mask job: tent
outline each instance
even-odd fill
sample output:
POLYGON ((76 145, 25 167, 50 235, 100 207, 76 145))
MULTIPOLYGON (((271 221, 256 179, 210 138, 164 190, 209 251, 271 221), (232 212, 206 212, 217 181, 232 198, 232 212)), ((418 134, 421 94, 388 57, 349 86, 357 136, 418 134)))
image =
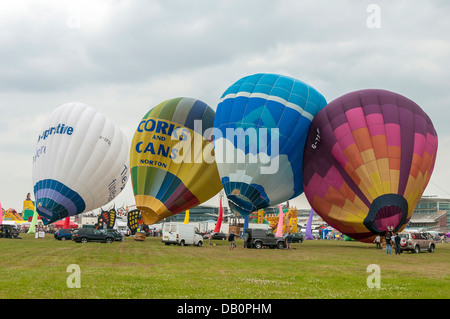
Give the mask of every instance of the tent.
MULTIPOLYGON (((63 218, 63 220, 60 220, 54 223, 54 225, 56 228, 60 228, 60 229, 65 227, 66 222, 63 218)), ((74 223, 70 221, 69 228, 74 229, 74 228, 78 228, 78 224, 74 223)))

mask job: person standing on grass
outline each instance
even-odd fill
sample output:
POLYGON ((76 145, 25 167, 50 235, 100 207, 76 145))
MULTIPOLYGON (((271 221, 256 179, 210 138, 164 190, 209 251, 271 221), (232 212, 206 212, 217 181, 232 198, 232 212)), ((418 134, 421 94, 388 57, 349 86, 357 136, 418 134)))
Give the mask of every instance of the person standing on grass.
POLYGON ((395 237, 396 239, 395 233, 391 233, 391 250, 393 249, 395 252, 395 237))
POLYGON ((400 246, 401 238, 397 232, 397 235, 395 237, 395 252, 396 256, 397 254, 401 254, 401 248, 400 246))
POLYGON ((287 250, 291 250, 292 238, 291 234, 289 233, 291 232, 288 232, 286 238, 286 242, 287 250))
POLYGON ((229 236, 228 239, 230 243, 230 250, 233 250, 235 247, 235 235, 233 230, 232 232, 229 236))
POLYGON ((385 236, 386 246, 386 254, 391 254, 391 232, 389 231, 387 231, 385 236))
POLYGON ((377 250, 382 249, 381 244, 381 238, 379 234, 378 233, 374 241, 375 243, 376 241, 376 248, 377 250))

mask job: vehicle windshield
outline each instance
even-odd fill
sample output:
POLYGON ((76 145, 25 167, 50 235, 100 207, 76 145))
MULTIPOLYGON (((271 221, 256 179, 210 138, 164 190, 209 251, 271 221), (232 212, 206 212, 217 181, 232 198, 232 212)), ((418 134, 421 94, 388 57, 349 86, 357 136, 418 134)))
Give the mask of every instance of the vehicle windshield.
POLYGON ((408 234, 400 234, 398 235, 402 238, 408 239, 409 235, 408 237, 408 234))

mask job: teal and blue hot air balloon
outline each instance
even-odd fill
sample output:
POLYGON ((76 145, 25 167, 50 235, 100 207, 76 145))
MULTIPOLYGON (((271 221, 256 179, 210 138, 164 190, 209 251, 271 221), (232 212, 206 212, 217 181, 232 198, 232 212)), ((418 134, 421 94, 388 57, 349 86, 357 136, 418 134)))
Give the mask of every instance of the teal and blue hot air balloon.
POLYGON ((218 105, 214 122, 214 145, 219 174, 231 208, 245 217, 254 211, 277 204, 298 196, 303 192, 302 171, 303 150, 312 119, 327 103, 325 99, 317 90, 301 81, 286 76, 274 74, 255 74, 241 78, 224 92, 218 105))

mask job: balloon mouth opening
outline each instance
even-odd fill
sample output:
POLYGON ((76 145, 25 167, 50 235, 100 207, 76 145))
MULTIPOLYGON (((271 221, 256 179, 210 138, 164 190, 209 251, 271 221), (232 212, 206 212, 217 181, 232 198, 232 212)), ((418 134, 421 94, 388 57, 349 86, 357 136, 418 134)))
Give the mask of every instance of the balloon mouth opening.
POLYGON ((228 182, 224 183, 224 187, 230 207, 234 211, 245 217, 253 212, 255 212, 259 209, 269 206, 269 200, 262 186, 255 185, 242 182, 228 182))
POLYGON ((143 220, 146 225, 151 225, 159 221, 160 220, 159 216, 155 211, 148 207, 144 206, 136 206, 139 211, 140 209, 143 220))
POLYGON ((406 200, 403 196, 396 194, 385 194, 375 199, 370 207, 368 215, 364 221, 364 225, 374 234, 384 234, 388 231, 398 231, 402 225, 404 225, 406 221, 408 210, 408 204, 406 200))
POLYGON ((256 211, 256 208, 252 203, 247 197, 240 194, 236 195, 229 195, 227 196, 229 203, 230 208, 234 211, 238 212, 241 216, 246 216, 250 214, 254 211, 256 211))
POLYGON ((55 222, 64 218, 68 216, 61 216, 55 211, 44 206, 37 206, 36 210, 40 218, 44 225, 47 225, 51 223, 55 222))

